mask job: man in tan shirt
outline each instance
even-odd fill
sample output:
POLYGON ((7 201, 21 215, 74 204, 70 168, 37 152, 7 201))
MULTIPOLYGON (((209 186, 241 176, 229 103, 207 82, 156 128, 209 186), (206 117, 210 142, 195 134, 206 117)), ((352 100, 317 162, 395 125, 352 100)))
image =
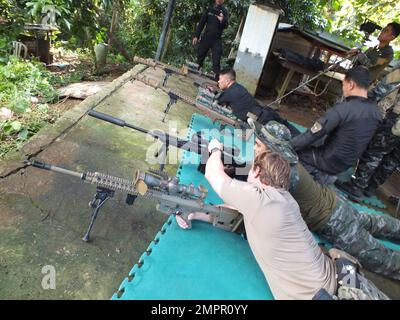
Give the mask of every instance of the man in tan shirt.
MULTIPOLYGON (((254 255, 268 282, 275 299, 312 299, 317 292, 323 287, 331 296, 336 290, 336 270, 333 261, 323 254, 306 225, 300 214, 299 206, 288 191, 290 175, 290 166, 279 154, 266 152, 257 155, 246 183, 231 178, 225 174, 221 156, 222 144, 214 138, 209 145, 210 157, 207 162, 205 176, 213 188, 226 204, 239 210, 243 215, 248 241, 254 255)), ((183 227, 188 227, 182 219, 177 218, 179 225, 183 227)), ((199 220, 199 212, 195 218, 199 220)))

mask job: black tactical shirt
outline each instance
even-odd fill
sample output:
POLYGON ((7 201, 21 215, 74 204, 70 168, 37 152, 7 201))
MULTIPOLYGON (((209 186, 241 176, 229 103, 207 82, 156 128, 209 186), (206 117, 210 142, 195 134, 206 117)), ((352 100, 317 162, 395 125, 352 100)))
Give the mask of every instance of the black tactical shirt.
POLYGON ((300 158, 302 152, 312 152, 314 161, 313 165, 325 172, 329 174, 337 174, 346 170, 350 167, 355 164, 365 149, 375 132, 379 124, 381 117, 377 104, 371 100, 362 97, 354 96, 346 98, 346 101, 334 106, 330 109, 319 119, 315 123, 312 128, 292 139, 291 144, 298 153, 300 158))
POLYGON ((262 110, 261 108, 253 96, 241 85, 236 82, 220 93, 216 98, 220 104, 226 104, 230 106, 234 115, 243 121, 247 122, 247 113, 250 112, 258 116, 262 110))
POLYGON ((223 30, 228 26, 228 13, 224 6, 217 6, 213 5, 215 6, 210 7, 204 11, 195 32, 195 37, 199 38, 203 30, 205 25, 206 25, 204 36, 216 39, 220 39, 222 35, 223 30), (217 17, 222 11, 224 17, 221 23, 217 17))

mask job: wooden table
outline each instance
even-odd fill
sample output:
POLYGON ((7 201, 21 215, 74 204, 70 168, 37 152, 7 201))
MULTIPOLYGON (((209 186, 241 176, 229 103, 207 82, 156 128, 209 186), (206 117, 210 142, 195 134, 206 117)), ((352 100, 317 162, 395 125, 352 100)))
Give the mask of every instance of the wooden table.
POLYGON ((50 57, 51 36, 52 32, 58 30, 58 29, 50 25, 34 24, 26 24, 23 30, 31 32, 35 35, 36 46, 35 47, 35 56, 39 58, 43 62, 47 64, 52 63, 52 57, 50 57), (45 40, 41 39, 41 34, 45 35, 44 39, 45 40))
MULTIPOLYGON (((284 96, 295 72, 296 72, 313 77, 317 75, 319 72, 305 68, 300 65, 293 63, 289 62, 285 60, 277 59, 281 66, 287 69, 287 73, 282 84, 277 90, 278 93, 276 99, 279 99, 277 103, 279 106, 281 102, 280 98, 284 96)), ((332 79, 337 81, 341 81, 344 79, 344 75, 341 73, 329 71, 319 77, 327 77, 328 79, 332 79)))

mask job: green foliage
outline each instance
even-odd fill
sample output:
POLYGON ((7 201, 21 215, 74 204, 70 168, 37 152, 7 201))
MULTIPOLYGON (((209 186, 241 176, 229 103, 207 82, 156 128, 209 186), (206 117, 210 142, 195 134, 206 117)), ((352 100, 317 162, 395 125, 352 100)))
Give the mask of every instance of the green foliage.
POLYGON ((301 28, 311 30, 318 29, 322 29, 327 25, 327 20, 322 16, 322 12, 324 5, 324 1, 310 0, 305 0, 301 1, 295 0, 280 0, 276 1, 277 5, 278 3, 285 13, 284 20, 301 28))
MULTIPOLYGON (((153 0, 132 0, 125 6, 118 30, 118 36, 123 42, 128 50, 133 55, 137 55, 145 57, 154 57, 157 47, 168 0, 157 1, 153 0)), ((196 25, 199 21, 203 10, 213 2, 209 0, 201 0, 199 1, 176 1, 170 32, 168 38, 168 46, 165 57, 165 60, 171 63, 181 64, 186 59, 194 55, 194 49, 191 42, 195 29, 196 25)), ((225 33, 225 46, 227 50, 235 35, 242 15, 249 2, 248 0, 241 1, 235 0, 226 2, 230 15, 230 25, 225 33)))
MULTIPOLYGON (((400 8, 400 2, 395 0, 382 0, 378 1, 366 0, 323 0, 324 6, 323 13, 326 17, 328 22, 327 31, 340 36, 346 40, 350 46, 351 45, 363 42, 364 34, 358 30, 360 26, 366 19, 368 19, 376 23, 382 27, 393 21, 400 22, 399 14, 400 8)), ((395 45, 400 46, 400 41, 398 38, 394 43, 395 45)), ((380 32, 378 31, 373 35, 377 36, 380 32)))
MULTIPOLYGON (((69 19, 71 13, 70 9, 72 1, 68 0, 32 0, 25 3, 25 10, 27 11, 30 18, 34 23, 41 23, 43 17, 49 12, 53 12, 55 16, 55 23, 62 28, 66 26, 69 30, 71 26, 69 19)), ((54 21, 49 21, 52 23, 54 21)))
POLYGON ((133 0, 125 7, 122 13, 122 17, 119 22, 118 36, 122 41, 129 52, 133 55, 139 55, 147 57, 153 57, 157 48, 158 39, 163 21, 163 16, 166 6, 167 1, 137 0, 133 0))
POLYGON ((6 107, 18 113, 23 113, 26 109, 30 107, 32 98, 36 97, 44 102, 50 102, 55 100, 58 96, 55 90, 48 81, 49 73, 43 68, 41 64, 33 62, 28 62, 11 57, 9 62, 4 66, 0 66, 0 107, 6 107))
POLYGON ((81 82, 84 76, 84 72, 83 67, 77 67, 74 71, 69 73, 58 75, 50 75, 49 80, 49 82, 51 85, 59 87, 60 86, 65 86, 69 84, 74 83, 81 82))
POLYGON ((25 113, 19 115, 17 119, 12 119, 0 121, 0 159, 4 157, 10 151, 20 148, 24 142, 40 130, 44 126, 48 123, 53 123, 59 117, 59 113, 51 108, 46 104, 39 104, 32 107, 32 109, 27 109, 25 113))
MULTIPOLYGON (((23 1, 13 0, 13 6, 8 5, 9 11, 13 7, 22 9, 32 22, 39 22, 49 8, 54 8, 60 30, 57 35, 58 39, 64 39, 69 41, 75 49, 79 47, 91 48, 96 44, 103 42, 108 42, 108 35, 111 23, 113 11, 117 10, 119 14, 117 37, 131 55, 139 55, 147 57, 153 57, 157 48, 160 33, 168 0, 33 0, 23 1)), ((181 63, 187 58, 193 57, 195 51, 191 44, 191 40, 196 26, 204 9, 213 3, 213 0, 190 0, 186 1, 176 1, 176 6, 173 15, 172 27, 170 31, 168 49, 165 56, 166 60, 172 63, 181 63)), ((286 21, 309 27, 313 27, 321 24, 318 1, 314 0, 297 1, 293 0, 280 0, 276 3, 281 5, 285 13, 286 21)), ((230 14, 230 25, 224 33, 224 48, 226 53, 229 51, 241 20, 245 15, 251 0, 230 0, 225 3, 230 14)), ((0 52, 4 44, 0 39, 0 52)), ((111 47, 112 52, 116 53, 115 48, 111 47)), ((5 0, 0 0, 6 4, 5 0)))
MULTIPOLYGON (((156 51, 168 0, 132 0, 125 3, 123 14, 120 24, 118 35, 132 55, 137 55, 145 57, 154 57, 156 51)), ((197 24, 204 9, 212 4, 214 0, 176 1, 170 32, 167 38, 168 45, 164 60, 170 63, 181 64, 187 59, 195 60, 195 50, 191 42, 197 24)), ((279 4, 285 12, 285 21, 309 28, 314 28, 326 24, 325 20, 321 18, 321 7, 318 5, 319 1, 313 0, 298 1, 293 0, 274 1, 279 4)), ((242 18, 246 16, 249 4, 255 1, 247 0, 232 0, 224 2, 230 14, 230 22, 228 27, 224 32, 223 42, 225 55, 226 57, 232 46, 242 18)), ((222 64, 226 64, 226 59, 223 59, 222 64)))
POLYGON ((24 22, 26 17, 25 12, 21 6, 22 1, 12 0, 0 0, 0 65, 7 63, 11 50, 11 42, 16 39, 18 34, 22 31, 24 22))

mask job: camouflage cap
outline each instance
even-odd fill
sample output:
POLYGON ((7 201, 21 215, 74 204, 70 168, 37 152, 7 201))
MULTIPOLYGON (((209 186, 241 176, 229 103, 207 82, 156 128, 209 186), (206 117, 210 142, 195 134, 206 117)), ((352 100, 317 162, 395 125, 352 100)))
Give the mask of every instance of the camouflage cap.
POLYGON ((247 119, 248 123, 253 130, 255 135, 269 148, 275 152, 279 153, 283 158, 291 164, 294 164, 298 162, 298 157, 296 153, 290 144, 291 136, 290 130, 282 124, 276 121, 270 121, 264 126, 250 118, 247 119))

